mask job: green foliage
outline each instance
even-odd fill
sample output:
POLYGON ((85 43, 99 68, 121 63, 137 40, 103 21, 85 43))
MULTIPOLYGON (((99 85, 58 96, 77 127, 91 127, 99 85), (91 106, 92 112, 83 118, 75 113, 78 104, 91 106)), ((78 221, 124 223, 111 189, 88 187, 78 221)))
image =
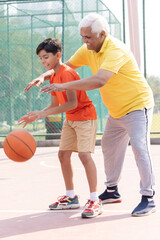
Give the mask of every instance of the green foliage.
POLYGON ((160 77, 154 76, 149 76, 147 79, 148 82, 152 89, 154 97, 155 104, 154 111, 156 114, 159 110, 160 112, 160 77))

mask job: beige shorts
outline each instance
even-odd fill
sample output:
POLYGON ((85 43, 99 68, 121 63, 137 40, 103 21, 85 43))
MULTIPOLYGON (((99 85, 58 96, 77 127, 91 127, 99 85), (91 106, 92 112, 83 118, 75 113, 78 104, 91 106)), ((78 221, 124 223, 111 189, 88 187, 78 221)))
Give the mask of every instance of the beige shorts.
POLYGON ((65 120, 63 124, 62 132, 61 137, 60 147, 59 149, 64 151, 66 150, 70 150, 78 152, 89 152, 93 153, 95 148, 96 135, 97 127, 97 120, 76 121, 75 121, 65 120))

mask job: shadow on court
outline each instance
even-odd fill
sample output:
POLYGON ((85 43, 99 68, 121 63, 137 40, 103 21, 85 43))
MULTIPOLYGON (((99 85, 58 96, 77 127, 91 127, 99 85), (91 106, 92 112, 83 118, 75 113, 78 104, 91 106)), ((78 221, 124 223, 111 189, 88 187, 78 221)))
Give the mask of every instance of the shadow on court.
POLYGON ((23 234, 38 232, 47 230, 52 229, 50 230, 58 229, 58 228, 62 229, 70 227, 78 227, 81 225, 86 225, 87 228, 87 224, 94 224, 104 222, 106 223, 114 220, 116 225, 116 220, 121 220, 132 217, 129 215, 131 214, 124 214, 109 216, 103 216, 90 219, 81 219, 80 215, 75 217, 74 218, 73 213, 61 213, 47 212, 45 213, 40 213, 11 218, 3 220, 0 221, 0 237, 2 238, 6 238, 11 236, 15 236, 23 234), (62 220, 63 217, 63 222, 62 220))

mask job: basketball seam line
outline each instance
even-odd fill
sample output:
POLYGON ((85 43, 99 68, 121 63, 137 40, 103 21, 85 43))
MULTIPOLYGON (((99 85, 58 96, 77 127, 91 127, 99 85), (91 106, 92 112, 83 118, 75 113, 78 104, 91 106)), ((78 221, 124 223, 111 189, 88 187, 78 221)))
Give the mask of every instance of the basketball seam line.
POLYGON ((9 146, 13 151, 15 153, 22 158, 27 160, 28 159, 23 156, 17 153, 11 146, 8 141, 8 139, 6 139, 7 142, 9 146))
MULTIPOLYGON (((13 151, 14 152, 19 156, 22 157, 22 158, 27 160, 28 158, 25 157, 21 155, 14 150, 9 143, 8 139, 6 137, 6 140, 9 146, 13 151)), ((31 148, 20 138, 12 134, 9 135, 12 136, 22 141, 28 148, 31 152, 33 156, 33 152, 31 148)))
POLYGON ((12 134, 9 135, 12 136, 18 139, 24 143, 29 149, 32 153, 33 154, 34 154, 31 148, 20 138, 19 137, 12 134))

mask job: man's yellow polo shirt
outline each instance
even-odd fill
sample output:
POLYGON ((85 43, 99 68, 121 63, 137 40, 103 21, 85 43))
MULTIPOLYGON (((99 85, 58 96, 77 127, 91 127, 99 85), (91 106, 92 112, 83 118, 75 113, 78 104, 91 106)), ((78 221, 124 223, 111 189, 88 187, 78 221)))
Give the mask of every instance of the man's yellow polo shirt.
POLYGON ((88 50, 85 44, 81 47, 78 50, 68 61, 73 65, 79 67, 86 65, 90 67, 94 75, 101 69, 107 70, 113 72, 114 74, 104 86, 99 89, 104 103, 108 109, 111 116, 115 118, 119 118, 134 110, 141 110, 144 108, 149 108, 153 107, 154 103, 152 91, 147 82, 139 70, 138 66, 132 53, 127 48, 125 44, 109 35, 105 39, 101 49, 98 53, 92 50, 88 50))

